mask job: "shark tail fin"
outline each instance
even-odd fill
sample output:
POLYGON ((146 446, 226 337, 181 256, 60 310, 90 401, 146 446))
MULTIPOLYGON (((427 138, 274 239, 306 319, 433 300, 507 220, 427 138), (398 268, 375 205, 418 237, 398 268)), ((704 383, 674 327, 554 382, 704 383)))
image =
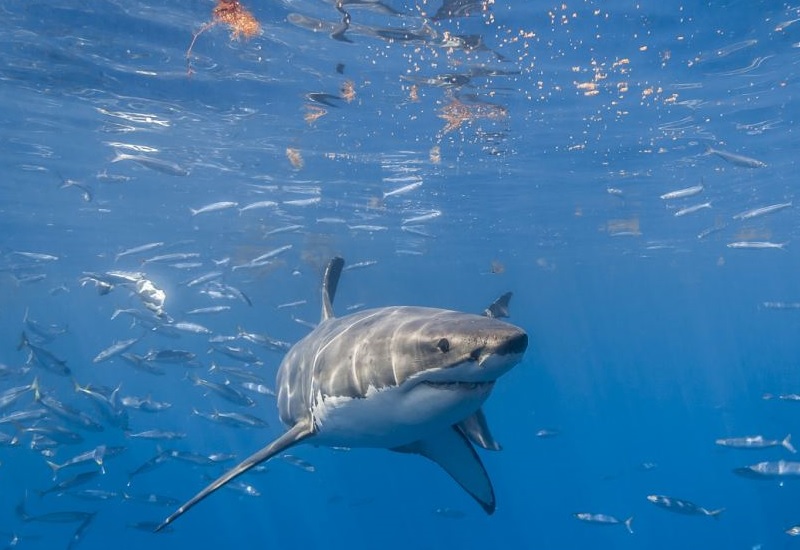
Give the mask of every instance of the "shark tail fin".
POLYGON ((114 163, 129 159, 130 155, 121 152, 117 150, 114 151, 115 155, 115 157, 109 162, 114 163))
POLYGON ((708 511, 707 510, 706 515, 712 516, 715 519, 719 519, 719 517, 725 510, 725 508, 722 508, 714 510, 708 511))
POLYGON ((633 534, 632 526, 632 522, 634 518, 632 515, 631 517, 627 518, 623 523, 627 530, 630 534, 633 534))
POLYGON ((95 463, 100 467, 103 474, 105 474, 104 461, 105 455, 107 448, 105 445, 101 445, 96 447, 93 453, 92 457, 95 463))
POLYGON ((41 395, 39 382, 38 377, 38 376, 34 378, 34 379, 30 386, 30 390, 34 392, 34 401, 39 402, 41 399, 41 395))
POLYGON ((796 453, 797 452, 793 445, 791 443, 791 434, 789 434, 782 440, 781 444, 782 446, 792 453, 796 453))
POLYGON ((55 479, 58 472, 61 468, 61 466, 51 461, 46 461, 46 464, 50 467, 53 472, 53 478, 55 479))

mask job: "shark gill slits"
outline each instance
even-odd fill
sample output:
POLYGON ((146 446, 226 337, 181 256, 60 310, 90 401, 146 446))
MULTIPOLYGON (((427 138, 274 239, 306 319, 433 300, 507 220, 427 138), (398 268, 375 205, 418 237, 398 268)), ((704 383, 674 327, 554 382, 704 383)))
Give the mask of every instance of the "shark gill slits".
POLYGON ((441 352, 446 353, 450 350, 450 344, 448 339, 446 338, 441 338, 437 343, 437 347, 441 352))

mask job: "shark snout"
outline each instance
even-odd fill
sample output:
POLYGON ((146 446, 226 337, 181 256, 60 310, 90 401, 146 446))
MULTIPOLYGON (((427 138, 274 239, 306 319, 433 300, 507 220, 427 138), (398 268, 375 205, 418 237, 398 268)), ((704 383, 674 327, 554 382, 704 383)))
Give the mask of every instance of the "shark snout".
POLYGON ((526 351, 528 343, 528 337, 527 333, 520 331, 500 345, 495 352, 499 355, 518 354, 522 354, 526 351))

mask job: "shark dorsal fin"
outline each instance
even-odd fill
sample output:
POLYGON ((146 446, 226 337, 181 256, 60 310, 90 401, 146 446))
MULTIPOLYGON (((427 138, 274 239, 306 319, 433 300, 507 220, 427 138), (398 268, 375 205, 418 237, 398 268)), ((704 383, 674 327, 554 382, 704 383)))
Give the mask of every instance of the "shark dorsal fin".
POLYGON ((334 317, 333 309, 332 305, 341 273, 344 265, 344 260, 340 257, 334 257, 329 262, 324 273, 322 287, 322 311, 321 320, 324 321, 334 317))

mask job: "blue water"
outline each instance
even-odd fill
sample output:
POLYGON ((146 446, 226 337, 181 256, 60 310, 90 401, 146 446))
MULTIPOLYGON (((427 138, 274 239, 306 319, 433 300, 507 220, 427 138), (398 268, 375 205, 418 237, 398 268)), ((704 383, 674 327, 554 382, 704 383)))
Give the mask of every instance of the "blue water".
MULTIPOLYGON (((0 166, 0 362, 11 371, 0 380, 0 392, 38 380, 43 392, 100 420, 93 403, 73 391, 73 381, 173 404, 164 412, 129 411, 131 432, 155 428, 187 433, 182 441, 131 440, 118 426, 91 433, 52 418, 0 426, 18 444, 0 447, 0 543, 19 548, 183 548, 650 548, 792 548, 798 543, 784 531, 800 522, 797 479, 743 479, 733 468, 793 457, 786 449, 740 450, 715 446, 715 439, 760 434, 775 440, 797 432, 799 404, 761 396, 800 393, 800 311, 787 306, 800 302, 797 205, 741 220, 736 214, 795 201, 800 8, 780 2, 579 2, 448 2, 470 8, 456 16, 435 17, 441 0, 339 6, 351 16, 348 30, 330 37, 344 17, 332 2, 286 0, 243 4, 262 25, 256 37, 234 40, 223 23, 199 35, 187 67, 186 52, 193 34, 212 18, 213 2, 5 2, 0 33, 0 166), (209 467, 172 460, 129 480, 129 474, 164 449, 247 456, 283 432, 274 398, 251 393, 256 407, 238 408, 185 379, 187 371, 220 383, 226 378, 208 367, 243 365, 210 349, 209 338, 246 330, 294 343, 319 319, 321 269, 332 255, 371 265, 343 273, 335 311, 410 303, 479 313, 504 291, 513 291, 510 321, 528 330, 531 342, 524 361, 499 381, 484 408, 502 452, 478 451, 494 483, 498 511, 489 517, 441 470, 422 458, 380 450, 333 450, 304 444, 289 451, 315 467, 312 473, 276 457, 263 472, 242 476, 261 497, 220 490, 157 536, 132 524, 161 521, 174 507, 124 500, 121 493, 166 495, 182 503, 232 463, 209 467), (138 271, 166 294, 166 315, 206 326, 212 335, 183 333, 175 339, 146 329, 115 309, 145 309, 141 300, 124 284, 102 296, 83 277, 115 270, 138 271), (110 500, 85 500, 58 491, 38 496, 54 484, 46 459, 60 463, 102 444, 127 447, 105 463, 106 472, 79 488, 115 492, 110 500), (196 352, 201 368, 167 364, 161 377, 134 369, 119 357, 95 364, 91 359, 114 342, 144 335, 130 352, 172 348, 196 352), (26 364, 27 352, 16 349, 27 320, 69 329, 41 346, 67 362, 72 378, 26 364), (33 448, 29 426, 66 425, 84 437, 81 444, 55 446, 49 458, 33 448), (234 429, 193 416, 192 409, 245 411, 269 422, 267 429, 234 429), (646 501, 654 493, 725 511, 717 518, 678 515, 646 501), (24 522, 15 510, 21 502, 30 516, 66 511, 97 512, 75 539, 78 523, 24 522), (211 298, 208 285, 184 284, 213 270, 251 300, 211 298), (579 522, 577 511, 633 518, 633 529, 579 522), (706 152, 709 147, 760 161, 767 166, 752 169, 706 152), (261 254, 289 245, 266 266, 238 268, 261 254), (660 195, 702 184, 703 190, 690 198, 664 200, 660 195), (149 257, 176 252, 197 254, 188 260, 144 263, 149 257), (192 216, 190 210, 223 200, 239 206, 192 216), (223 313, 187 317, 186 310, 217 305, 231 306, 223 313), (482 48, 462 48, 448 38, 480 35, 482 48), (774 243, 782 248, 742 249, 727 246, 740 241, 774 243), (154 241, 163 246, 114 259, 121 252, 154 241), (239 208, 266 199, 278 205, 239 212, 239 208), (143 156, 153 161, 113 160, 118 153, 143 156), (705 207, 676 217, 683 207, 705 207)), ((271 384, 283 354, 237 340, 258 355, 264 365, 250 368, 271 384)), ((37 407, 30 391, 1 414, 37 407)), ((91 464, 59 472, 58 481, 97 468, 91 464)))

